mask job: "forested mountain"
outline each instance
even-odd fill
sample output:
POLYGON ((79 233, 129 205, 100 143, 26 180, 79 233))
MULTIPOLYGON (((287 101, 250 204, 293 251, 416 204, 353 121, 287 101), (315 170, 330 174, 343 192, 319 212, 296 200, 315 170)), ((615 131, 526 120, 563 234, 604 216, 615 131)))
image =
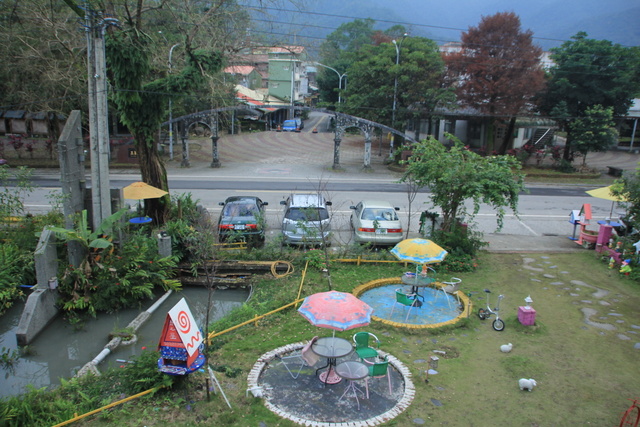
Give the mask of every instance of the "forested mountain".
POLYGON ((282 1, 279 6, 270 8, 268 12, 277 23, 271 27, 277 26, 280 35, 291 29, 290 34, 295 34, 297 42, 312 47, 341 24, 357 18, 371 18, 377 21, 377 27, 382 30, 399 23, 408 28, 410 34, 428 37, 439 43, 459 40, 461 31, 477 25, 483 16, 492 15, 498 12, 515 12, 520 18, 524 29, 531 29, 534 33, 534 40, 545 49, 558 46, 579 31, 586 31, 590 38, 604 39, 627 46, 640 46, 640 5, 637 0, 490 0, 486 1, 464 0, 308 0, 298 3, 298 7, 282 1))

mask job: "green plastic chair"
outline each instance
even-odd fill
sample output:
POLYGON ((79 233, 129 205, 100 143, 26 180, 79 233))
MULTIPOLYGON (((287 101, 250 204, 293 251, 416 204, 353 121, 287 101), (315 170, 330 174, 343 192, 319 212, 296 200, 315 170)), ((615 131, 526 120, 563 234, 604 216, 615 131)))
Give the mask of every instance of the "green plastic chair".
POLYGON ((407 315, 405 319, 405 323, 407 321, 411 311, 413 307, 419 306, 419 302, 418 298, 410 298, 410 296, 404 293, 401 288, 397 288, 395 292, 396 300, 394 303, 390 316, 390 319, 392 319, 394 310, 397 304, 404 306, 409 308, 407 315))
POLYGON ((391 378, 389 374, 388 361, 385 356, 385 361, 369 364, 369 372, 369 376, 365 378, 366 397, 369 398, 369 393, 368 382, 369 378, 382 378, 386 376, 388 380, 389 394, 391 397, 392 393, 392 389, 391 378))
POLYGON ((369 345, 370 339, 371 337, 376 342, 376 348, 380 348, 380 342, 376 335, 368 332, 359 332, 353 335, 353 340, 355 344, 355 351, 362 361, 368 358, 374 358, 378 356, 377 350, 369 345))

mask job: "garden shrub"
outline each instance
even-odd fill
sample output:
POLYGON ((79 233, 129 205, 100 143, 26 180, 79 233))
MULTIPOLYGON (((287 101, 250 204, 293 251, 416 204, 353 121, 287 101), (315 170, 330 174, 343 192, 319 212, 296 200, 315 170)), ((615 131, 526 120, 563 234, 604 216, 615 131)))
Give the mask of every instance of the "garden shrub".
POLYGON ((193 263, 197 258, 196 249, 198 246, 200 240, 202 239, 201 234, 192 224, 184 219, 173 219, 165 223, 163 228, 171 238, 172 249, 172 253, 176 258, 177 262, 182 263, 193 263))
POLYGON ((477 260, 470 255, 462 252, 456 248, 451 251, 446 257, 443 262, 439 263, 439 268, 445 271, 450 272, 470 272, 475 270, 478 266, 477 260))
POLYGON ((472 257, 476 256, 477 252, 484 247, 488 245, 487 241, 482 240, 482 233, 471 229, 472 228, 464 228, 461 226, 455 226, 451 231, 435 230, 432 240, 449 252, 449 254, 455 253, 462 254, 466 254, 472 257))
POLYGON ((20 249, 18 246, 12 243, 6 243, 0 247, 0 315, 13 305, 14 300, 24 295, 19 285, 25 285, 34 284, 34 260, 31 253, 20 249))
POLYGON ((169 216, 170 220, 176 220, 181 219, 191 224, 195 224, 199 222, 200 214, 198 207, 199 200, 193 199, 191 193, 185 193, 176 196, 172 196, 171 201, 171 206, 169 212, 169 216))
POLYGON ((180 289, 180 282, 170 279, 177 266, 175 258, 171 257, 162 258, 158 253, 156 241, 151 237, 140 235, 133 235, 117 250, 107 251, 97 256, 97 262, 84 264, 77 268, 69 265, 63 277, 59 289, 65 310, 76 310, 85 311, 94 316, 98 311, 111 312, 123 308, 136 306, 141 300, 152 297, 154 289, 180 289))

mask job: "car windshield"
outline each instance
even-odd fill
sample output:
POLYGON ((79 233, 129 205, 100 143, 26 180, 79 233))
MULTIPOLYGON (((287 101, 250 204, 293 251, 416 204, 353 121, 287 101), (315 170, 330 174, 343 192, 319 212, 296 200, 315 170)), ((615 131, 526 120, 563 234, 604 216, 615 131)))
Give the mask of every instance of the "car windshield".
POLYGON ((367 208, 363 210, 361 218, 362 220, 381 221, 399 221, 395 210, 390 208, 367 208))
POLYGON ((314 221, 325 220, 329 218, 328 211, 324 208, 309 207, 305 208, 289 208, 285 215, 285 218, 294 221, 314 221))
POLYGON ((258 209, 256 205, 252 203, 242 202, 232 202, 225 205, 223 212, 223 216, 229 216, 233 217, 244 216, 256 216, 258 213, 258 209))

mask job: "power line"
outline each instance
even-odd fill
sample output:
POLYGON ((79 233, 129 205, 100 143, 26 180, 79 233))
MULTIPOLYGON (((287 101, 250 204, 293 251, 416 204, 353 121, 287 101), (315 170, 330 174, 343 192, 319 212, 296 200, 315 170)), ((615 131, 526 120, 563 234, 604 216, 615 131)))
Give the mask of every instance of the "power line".
MULTIPOLYGON (((297 14, 303 14, 336 18, 356 20, 366 20, 367 18, 343 15, 339 15, 320 12, 302 11, 290 9, 262 6, 261 9, 270 10, 278 12, 287 12, 297 14)), ((404 25, 412 27, 419 27, 431 29, 440 29, 463 32, 469 30, 453 27, 448 27, 424 24, 421 24, 381 19, 376 19, 370 18, 376 22, 381 22, 396 25, 404 25)), ((534 38, 549 41, 564 42, 568 40, 538 37, 534 37, 534 38)), ((239 4, 240 6, 244 6, 250 8, 251 6, 239 4)))

